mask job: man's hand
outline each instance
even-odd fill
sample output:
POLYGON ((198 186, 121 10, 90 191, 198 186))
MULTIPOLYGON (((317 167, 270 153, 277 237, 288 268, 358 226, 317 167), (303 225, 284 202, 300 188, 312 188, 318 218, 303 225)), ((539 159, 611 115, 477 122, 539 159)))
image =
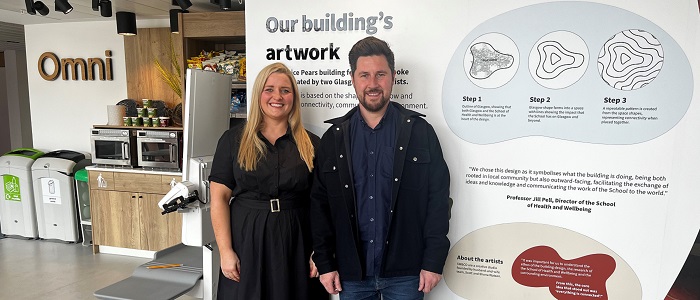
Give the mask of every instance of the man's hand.
POLYGON ((331 294, 338 294, 342 289, 340 282, 339 275, 337 271, 332 271, 334 272, 331 272, 320 275, 320 281, 323 285, 328 293, 331 294))
POLYGON ((419 289, 417 290, 424 292, 424 293, 428 293, 438 284, 442 277, 442 276, 443 275, 424 270, 421 270, 420 275, 419 285, 419 289))

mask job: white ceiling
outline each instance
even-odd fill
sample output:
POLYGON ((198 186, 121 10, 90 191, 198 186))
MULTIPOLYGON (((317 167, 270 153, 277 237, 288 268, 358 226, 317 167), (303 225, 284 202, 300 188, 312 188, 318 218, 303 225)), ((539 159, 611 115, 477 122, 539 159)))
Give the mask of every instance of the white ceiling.
MULTIPOLYGON (((54 0, 34 0, 43 2, 49 9, 49 14, 45 16, 27 14, 25 0, 0 0, 0 52, 7 50, 24 50, 24 30, 23 25, 35 24, 69 22, 114 20, 115 13, 119 11, 135 12, 137 19, 159 19, 168 18, 170 9, 180 8, 172 5, 172 0, 111 0, 113 14, 110 18, 101 17, 100 12, 92 10, 92 0, 68 0, 74 10, 67 14, 55 10, 54 0)), ((190 0, 193 5, 188 10, 192 12, 215 11, 221 10, 218 5, 210 3, 210 0, 190 0)), ((234 0, 235 5, 239 1, 234 0)))

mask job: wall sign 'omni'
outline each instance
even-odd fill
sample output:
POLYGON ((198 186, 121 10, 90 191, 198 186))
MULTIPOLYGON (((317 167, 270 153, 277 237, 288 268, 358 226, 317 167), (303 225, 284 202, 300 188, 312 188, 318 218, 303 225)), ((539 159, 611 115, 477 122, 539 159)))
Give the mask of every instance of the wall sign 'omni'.
POLYGON ((97 67, 97 73, 99 76, 99 80, 113 80, 112 71, 111 58, 112 54, 111 50, 105 50, 106 57, 104 61, 100 58, 87 58, 87 60, 82 58, 64 58, 59 60, 58 56, 54 53, 50 52, 45 52, 38 58, 38 70, 40 75, 44 80, 51 81, 56 80, 60 74, 63 80, 68 80, 68 74, 70 71, 72 80, 78 80, 78 73, 80 73, 82 81, 91 80, 95 80, 95 67, 97 67), (53 63, 54 68, 52 73, 48 74, 43 64, 48 60, 53 63))

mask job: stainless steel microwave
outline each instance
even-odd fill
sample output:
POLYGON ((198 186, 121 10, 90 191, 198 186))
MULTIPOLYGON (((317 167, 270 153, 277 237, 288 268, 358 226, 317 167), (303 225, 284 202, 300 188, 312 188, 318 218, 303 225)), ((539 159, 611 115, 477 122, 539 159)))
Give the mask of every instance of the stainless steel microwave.
POLYGON ((137 165, 146 168, 160 169, 181 170, 182 132, 178 131, 144 130, 140 130, 136 132, 137 150, 137 165))
POLYGON ((91 140, 92 162, 99 165, 110 165, 130 167, 136 166, 136 141, 135 137, 130 130, 118 129, 91 129, 91 140))

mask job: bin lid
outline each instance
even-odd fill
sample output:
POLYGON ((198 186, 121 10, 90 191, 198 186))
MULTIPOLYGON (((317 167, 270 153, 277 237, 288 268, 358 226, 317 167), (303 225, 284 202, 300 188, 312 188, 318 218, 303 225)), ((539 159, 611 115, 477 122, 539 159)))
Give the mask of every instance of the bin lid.
POLYGON ((11 155, 24 157, 29 158, 33 160, 35 160, 40 157, 44 154, 43 152, 36 149, 30 148, 18 148, 6 153, 5 155, 11 155))
POLYGON ((41 158, 56 158, 70 160, 76 163, 77 163, 85 159, 86 159, 85 154, 79 152, 68 150, 55 150, 57 151, 52 151, 44 154, 41 158))
POLYGON ((88 182, 88 172, 86 169, 82 169, 75 172, 75 178, 77 181, 88 182))

